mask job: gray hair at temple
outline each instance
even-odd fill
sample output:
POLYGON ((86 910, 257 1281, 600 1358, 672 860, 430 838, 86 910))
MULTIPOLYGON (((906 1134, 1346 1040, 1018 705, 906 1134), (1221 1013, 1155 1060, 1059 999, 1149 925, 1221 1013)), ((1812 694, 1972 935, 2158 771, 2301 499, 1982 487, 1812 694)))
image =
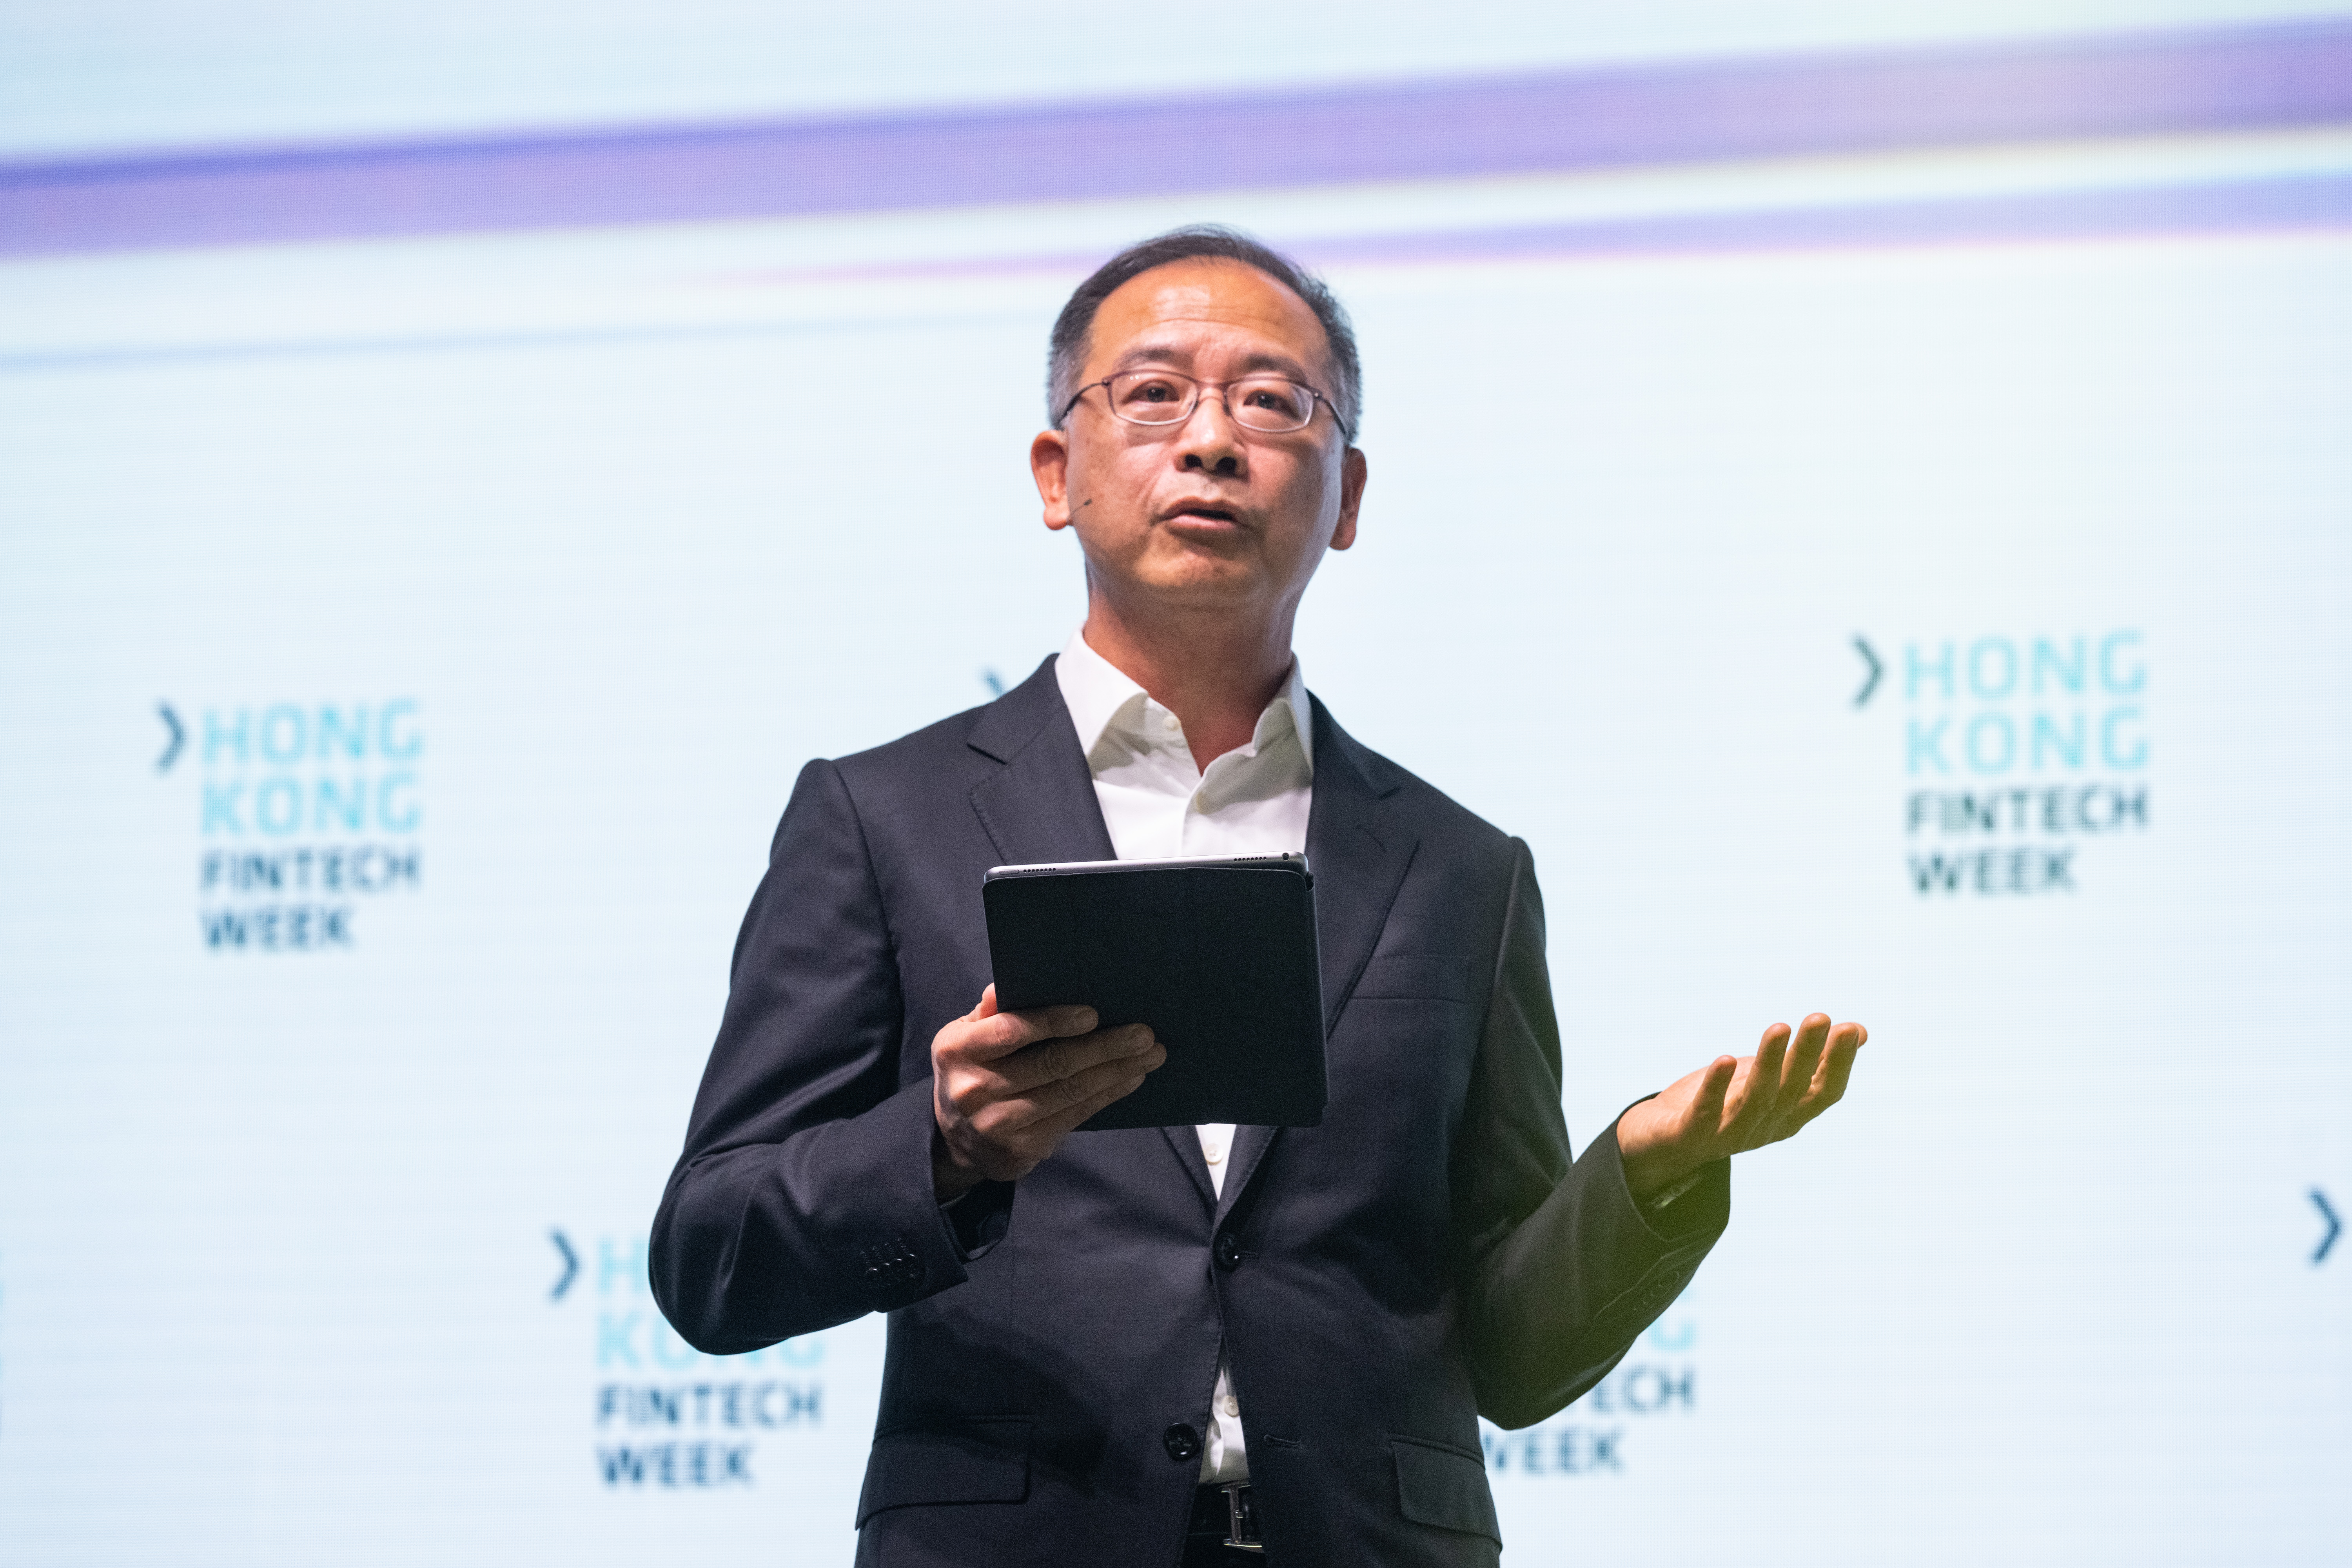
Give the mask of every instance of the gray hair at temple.
POLYGON ((1127 247, 1106 262, 1076 289, 1056 319, 1049 341, 1047 413, 1052 426, 1061 428, 1066 407, 1076 394, 1094 321, 1103 300, 1126 282, 1149 270, 1176 262, 1204 258, 1235 261, 1255 268, 1286 286, 1307 304, 1325 330, 1334 382, 1328 392, 1344 437, 1353 443, 1361 405, 1361 369, 1356 340, 1346 310, 1326 284, 1288 258, 1245 234, 1223 226, 1201 225, 1181 227, 1127 247))

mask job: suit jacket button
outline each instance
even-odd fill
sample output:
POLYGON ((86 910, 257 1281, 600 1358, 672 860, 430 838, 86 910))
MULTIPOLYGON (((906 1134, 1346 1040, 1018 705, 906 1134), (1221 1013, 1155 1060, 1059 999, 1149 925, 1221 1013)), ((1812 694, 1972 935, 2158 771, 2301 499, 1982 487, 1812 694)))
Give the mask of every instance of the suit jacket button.
POLYGON ((1197 1458, 1201 1450, 1199 1435, 1192 1426, 1180 1423, 1168 1427, 1163 1434, 1163 1446, 1171 1459, 1181 1463, 1197 1458))
POLYGON ((1227 1272, 1237 1270, 1242 1261, 1242 1253, 1234 1237, 1229 1231, 1219 1236, 1214 1246, 1214 1255, 1217 1264, 1227 1272))

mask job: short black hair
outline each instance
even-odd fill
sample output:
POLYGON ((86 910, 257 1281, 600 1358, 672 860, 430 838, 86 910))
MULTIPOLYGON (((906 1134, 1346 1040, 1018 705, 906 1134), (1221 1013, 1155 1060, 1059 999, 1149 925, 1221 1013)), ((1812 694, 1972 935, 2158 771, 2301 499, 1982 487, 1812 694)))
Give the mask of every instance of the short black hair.
POLYGON ((1285 256, 1239 230, 1219 225, 1193 225, 1177 228, 1125 248, 1102 265, 1077 288, 1056 318, 1050 338, 1046 390, 1048 420, 1057 429, 1076 391, 1092 325, 1102 301, 1129 280, 1156 268, 1194 258, 1225 259, 1249 266, 1285 285, 1308 306, 1325 331, 1336 384, 1328 392, 1344 437, 1352 443, 1361 407, 1361 372, 1357 342, 1346 310, 1324 282, 1285 256))

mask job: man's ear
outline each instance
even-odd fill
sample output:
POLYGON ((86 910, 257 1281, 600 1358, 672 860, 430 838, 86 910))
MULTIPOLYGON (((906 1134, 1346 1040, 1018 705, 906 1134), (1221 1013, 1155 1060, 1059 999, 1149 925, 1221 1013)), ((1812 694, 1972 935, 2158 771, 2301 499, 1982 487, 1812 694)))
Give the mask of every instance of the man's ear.
POLYGON ((1071 521, 1067 488, 1068 441, 1066 433, 1050 429, 1039 433, 1033 441, 1030 456, 1033 475, 1043 503, 1043 519, 1047 529, 1056 531, 1068 527, 1071 521))
POLYGON ((1360 448, 1349 446, 1342 457, 1339 515, 1328 547, 1336 552, 1349 549, 1356 540, 1360 508, 1368 478, 1368 460, 1360 448))

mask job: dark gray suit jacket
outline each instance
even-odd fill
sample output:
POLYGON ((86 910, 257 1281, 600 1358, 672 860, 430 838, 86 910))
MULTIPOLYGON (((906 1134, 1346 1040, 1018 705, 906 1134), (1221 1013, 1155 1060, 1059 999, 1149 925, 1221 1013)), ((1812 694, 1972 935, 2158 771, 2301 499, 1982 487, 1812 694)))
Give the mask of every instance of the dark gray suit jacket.
POLYGON ((1228 1347, 1270 1559, 1276 1565, 1493 1563, 1500 1547, 1476 1417, 1518 1426, 1551 1415, 1599 1380, 1688 1280, 1728 1218, 1728 1166, 1717 1165, 1655 1226, 1630 1200, 1612 1132, 1570 1162, 1539 897, 1527 848, 1349 737, 1317 702, 1309 840, 1328 1018, 1330 1104, 1318 1128, 1240 1130, 1220 1200, 1190 1127, 1078 1133, 1019 1184, 987 1184, 944 1215, 931 1192, 931 1038, 972 1006, 991 974, 980 889, 991 865, 1114 858, 1051 660, 1005 697, 873 751, 803 770, 737 943, 726 1015, 652 1233, 652 1284, 669 1321, 703 1351, 737 1353, 883 1310, 890 1315, 879 1420, 857 1512, 861 1564, 1054 1563, 1171 1568, 1181 1550, 1222 1340, 1228 1347))

